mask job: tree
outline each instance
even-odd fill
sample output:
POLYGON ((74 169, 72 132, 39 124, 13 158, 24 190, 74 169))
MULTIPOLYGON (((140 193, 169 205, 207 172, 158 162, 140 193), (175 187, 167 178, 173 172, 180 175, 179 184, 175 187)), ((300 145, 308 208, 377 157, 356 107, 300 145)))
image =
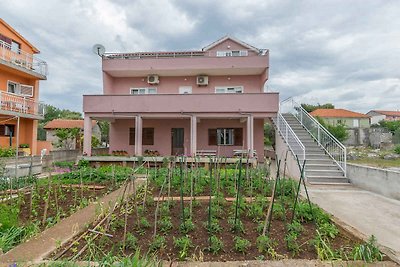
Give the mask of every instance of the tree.
POLYGON ((73 149, 75 144, 76 144, 77 140, 80 140, 81 132, 82 131, 78 128, 65 128, 61 129, 56 129, 55 132, 55 136, 58 138, 55 144, 54 144, 56 147, 68 150, 73 149))
POLYGON ((323 119, 317 116, 316 118, 320 124, 328 130, 337 140, 341 142, 345 141, 348 137, 348 133, 345 126, 343 124, 339 124, 335 126, 327 124, 323 119))
POLYGON ((101 143, 106 143, 106 146, 109 142, 109 131, 110 123, 107 121, 98 121, 98 125, 100 129, 101 133, 101 143))
POLYGON ((300 105, 309 113, 317 109, 333 109, 335 108, 333 104, 329 103, 324 104, 320 104, 318 103, 317 105, 307 104, 304 103, 300 105))

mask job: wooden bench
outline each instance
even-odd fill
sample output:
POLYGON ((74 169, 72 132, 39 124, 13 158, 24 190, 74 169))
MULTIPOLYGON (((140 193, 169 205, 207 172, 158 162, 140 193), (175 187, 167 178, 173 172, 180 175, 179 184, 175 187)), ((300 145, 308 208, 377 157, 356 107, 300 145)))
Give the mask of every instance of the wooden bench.
MULTIPOLYGON (((239 157, 243 155, 243 157, 247 157, 248 151, 249 150, 233 150, 234 154, 235 157, 239 157)), ((257 159, 257 154, 256 150, 253 150, 253 157, 256 157, 257 159)))
POLYGON ((217 152, 216 154, 216 150, 197 150, 196 155, 199 156, 216 156, 217 152))

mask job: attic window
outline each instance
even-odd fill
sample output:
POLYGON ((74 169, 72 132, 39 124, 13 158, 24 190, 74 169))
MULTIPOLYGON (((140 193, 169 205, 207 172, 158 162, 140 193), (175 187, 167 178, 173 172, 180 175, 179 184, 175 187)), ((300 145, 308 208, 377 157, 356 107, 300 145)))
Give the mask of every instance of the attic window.
POLYGON ((248 56, 248 51, 246 50, 229 50, 225 51, 217 51, 217 57, 227 57, 234 56, 232 57, 239 56, 248 56))

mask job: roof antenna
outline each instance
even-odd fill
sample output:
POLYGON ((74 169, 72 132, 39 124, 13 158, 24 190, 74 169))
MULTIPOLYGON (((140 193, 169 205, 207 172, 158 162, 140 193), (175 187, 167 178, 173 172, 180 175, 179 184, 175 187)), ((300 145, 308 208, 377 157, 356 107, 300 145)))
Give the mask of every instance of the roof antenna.
POLYGON ((95 44, 92 49, 93 53, 96 54, 101 57, 104 55, 105 51, 105 47, 103 45, 99 44, 95 44))

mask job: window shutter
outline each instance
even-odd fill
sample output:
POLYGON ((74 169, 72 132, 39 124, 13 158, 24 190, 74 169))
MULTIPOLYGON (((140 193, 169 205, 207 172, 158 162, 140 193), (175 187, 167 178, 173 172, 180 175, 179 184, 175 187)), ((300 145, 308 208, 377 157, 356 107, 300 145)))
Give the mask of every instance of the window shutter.
POLYGON ((217 129, 208 129, 208 145, 217 145, 217 129))
POLYGON ((235 128, 234 131, 234 145, 238 146, 242 146, 243 144, 243 128, 235 128))
POLYGON ((20 94, 23 95, 32 97, 33 95, 33 86, 28 85, 20 84, 20 94))
POLYGON ((154 128, 143 128, 143 145, 154 145, 154 128))
POLYGON ((129 145, 135 145, 135 128, 129 128, 129 145))

